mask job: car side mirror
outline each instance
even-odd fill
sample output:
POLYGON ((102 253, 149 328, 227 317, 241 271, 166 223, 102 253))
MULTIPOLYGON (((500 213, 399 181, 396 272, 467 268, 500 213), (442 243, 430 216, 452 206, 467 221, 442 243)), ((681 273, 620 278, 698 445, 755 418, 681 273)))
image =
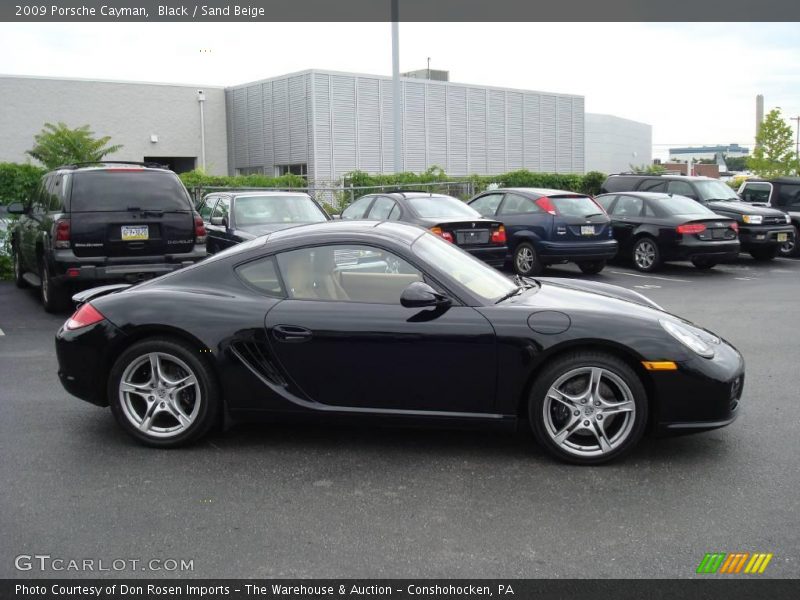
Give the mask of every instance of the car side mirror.
POLYGON ((334 214, 330 217, 334 220, 341 220, 342 218, 340 214, 334 214))
POLYGON ((402 306, 409 308, 433 307, 442 308, 448 307, 452 305, 452 300, 446 296, 438 292, 425 282, 418 281, 410 283, 403 291, 400 300, 402 306))
POLYGON ((25 207, 22 203, 16 202, 8 205, 7 208, 7 212, 10 214, 25 214, 26 210, 25 211, 25 207))
POLYGON ((225 218, 220 216, 212 216, 210 220, 211 225, 217 226, 221 226, 225 225, 225 218))

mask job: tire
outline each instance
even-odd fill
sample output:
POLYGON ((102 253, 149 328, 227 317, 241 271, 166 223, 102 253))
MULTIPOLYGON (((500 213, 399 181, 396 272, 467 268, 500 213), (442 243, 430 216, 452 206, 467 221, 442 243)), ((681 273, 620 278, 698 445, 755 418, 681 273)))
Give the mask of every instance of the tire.
POLYGON ((197 349, 182 341, 158 337, 139 341, 123 352, 114 364, 109 375, 107 394, 111 410, 122 429, 142 444, 160 448, 170 448, 185 445, 200 439, 218 422, 221 406, 219 389, 211 367, 201 356, 197 349), (161 367, 156 370, 162 375, 154 377, 153 365, 154 361, 161 367))
POLYGON ((531 389, 528 401, 528 414, 534 437, 550 454, 564 461, 581 465, 595 465, 619 458, 630 451, 643 436, 648 420, 648 403, 646 391, 639 377, 625 362, 614 356, 594 351, 579 351, 558 358, 546 366, 536 379, 531 389), (599 385, 593 392, 592 380, 599 375, 599 385))
POLYGON ((798 235, 800 235, 797 225, 793 225, 794 231, 794 236, 792 240, 783 244, 779 248, 779 256, 793 258, 800 256, 800 244, 798 241, 798 235))
POLYGON ((68 306, 70 300, 68 290, 52 281, 49 270, 43 257, 39 258, 39 268, 41 284, 40 291, 41 300, 45 311, 49 313, 56 313, 64 311, 68 306))
POLYGON ((21 257, 18 249, 15 244, 12 248, 12 257, 15 286, 19 288, 24 288, 28 287, 27 282, 23 279, 24 269, 22 265, 21 257))
POLYGON ((544 271, 544 266, 541 262, 535 249, 531 243, 527 242, 521 242, 516 248, 513 255, 512 264, 514 272, 522 276, 530 276, 539 275, 544 271))
POLYGON ((657 270, 661 265, 662 261, 661 254, 656 241, 651 237, 647 236, 643 236, 634 243, 631 253, 631 257, 635 269, 644 272, 652 272, 657 270))
POLYGON ((707 270, 711 269, 716 266, 717 263, 711 260, 703 258, 698 257, 691 259, 692 264, 698 269, 703 270, 707 270))
POLYGON ((754 249, 749 252, 753 259, 760 262, 764 262, 772 260, 777 256, 779 250, 779 246, 774 246, 767 248, 762 248, 754 249))
POLYGON ((606 260, 599 260, 595 261, 586 261, 578 262, 577 264, 581 271, 585 274, 598 274, 605 268, 606 264, 606 260))

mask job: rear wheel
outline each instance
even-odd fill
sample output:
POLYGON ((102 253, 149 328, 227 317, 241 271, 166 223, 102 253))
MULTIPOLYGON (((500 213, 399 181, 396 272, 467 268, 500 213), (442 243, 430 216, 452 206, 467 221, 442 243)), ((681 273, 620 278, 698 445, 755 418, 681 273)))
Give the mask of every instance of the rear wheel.
POLYGON ((661 255, 657 243, 653 238, 645 236, 638 239, 635 243, 632 250, 632 258, 634 266, 637 270, 645 272, 651 272, 656 270, 660 267, 661 261, 661 255))
POLYGON ((691 259, 692 264, 698 269, 703 270, 707 270, 715 267, 717 263, 713 261, 706 258, 697 257, 691 259))
POLYGON ((516 247, 513 258, 513 266, 516 273, 522 276, 529 276, 538 275, 542 273, 544 266, 541 262, 533 245, 528 242, 522 242, 516 247))
POLYGON ((27 282, 23 278, 24 270, 22 266, 20 253, 15 244, 12 248, 12 254, 14 277, 15 284, 19 288, 27 287, 27 282))
POLYGON ((792 238, 780 246, 779 251, 780 256, 785 257, 796 257, 800 255, 800 244, 798 244, 798 235, 800 232, 797 226, 793 226, 794 234, 792 238))
POLYGON ((544 369, 533 386, 529 398, 529 417, 534 436, 552 455, 569 462, 585 465, 598 464, 618 457, 630 451, 643 435, 647 421, 648 406, 646 392, 640 379, 626 363, 613 356, 597 352, 577 352, 558 359, 544 369))
POLYGON ((759 248, 751 250, 750 253, 753 258, 758 261, 768 261, 773 260, 776 256, 778 252, 779 248, 777 245, 772 247, 764 248, 759 248))
POLYGON ((122 428, 140 442, 150 446, 166 448, 179 446, 195 441, 207 433, 216 422, 220 411, 219 391, 210 369, 197 350, 181 341, 164 338, 151 338, 136 343, 123 353, 114 364, 109 377, 108 394, 112 412, 122 428))
POLYGON ((606 264, 606 260, 598 260, 596 261, 586 261, 578 262, 577 264, 581 271, 585 274, 596 274, 601 272, 605 268, 606 264))
POLYGON ((41 286, 40 287, 40 293, 43 306, 46 312, 53 313, 62 311, 67 308, 69 300, 68 290, 53 281, 50 274, 49 270, 43 257, 39 260, 41 286))

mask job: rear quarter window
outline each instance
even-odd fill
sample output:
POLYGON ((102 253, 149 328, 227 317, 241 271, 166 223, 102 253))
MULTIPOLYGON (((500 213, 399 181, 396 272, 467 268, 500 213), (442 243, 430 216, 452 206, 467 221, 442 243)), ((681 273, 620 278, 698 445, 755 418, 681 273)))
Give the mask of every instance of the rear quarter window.
POLYGON ((110 169, 74 173, 70 201, 71 212, 122 211, 132 209, 174 211, 192 211, 192 205, 189 195, 179 178, 174 173, 142 170, 117 170, 110 169))
POLYGON ((602 186, 602 191, 607 192, 615 192, 634 191, 638 180, 634 177, 616 176, 608 178, 602 186))

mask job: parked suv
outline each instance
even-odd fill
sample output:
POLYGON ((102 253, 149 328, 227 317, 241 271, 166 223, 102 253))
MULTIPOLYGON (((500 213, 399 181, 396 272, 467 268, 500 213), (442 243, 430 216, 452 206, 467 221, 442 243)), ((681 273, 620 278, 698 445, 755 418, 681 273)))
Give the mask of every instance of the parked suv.
POLYGON ((482 193, 469 201, 469 205, 485 217, 499 220, 505 225, 512 265, 515 271, 522 276, 539 275, 548 264, 575 262, 584 273, 591 274, 598 273, 604 268, 607 261, 617 254, 618 244, 613 235, 610 220, 604 209, 589 196, 568 191, 532 188, 501 188, 482 193))
POLYGON ((787 241, 780 246, 779 252, 782 256, 793 257, 800 256, 800 246, 797 242, 798 234, 800 234, 800 177, 782 177, 773 179, 750 179, 742 183, 738 191, 742 201, 756 205, 769 207, 784 211, 789 214, 794 233, 787 241))
POLYGON ((194 211, 189 194, 174 172, 145 163, 110 162, 72 165, 61 167, 44 175, 38 187, 26 204, 14 203, 8 207, 8 213, 21 215, 12 227, 11 240, 15 279, 18 286, 32 285, 40 288, 43 305, 49 313, 65 308, 74 289, 114 281, 138 281, 166 273, 194 263, 206 256, 206 232, 201 217, 194 211))
POLYGON ((659 192, 689 197, 711 209, 716 214, 737 220, 739 228, 739 239, 742 252, 748 252, 757 260, 770 260, 776 256, 781 245, 794 238, 794 230, 789 221, 789 217, 783 212, 770 208, 752 205, 741 201, 735 192, 726 184, 715 178, 662 175, 632 175, 625 174, 608 176, 601 189, 603 193, 636 191, 659 192))

